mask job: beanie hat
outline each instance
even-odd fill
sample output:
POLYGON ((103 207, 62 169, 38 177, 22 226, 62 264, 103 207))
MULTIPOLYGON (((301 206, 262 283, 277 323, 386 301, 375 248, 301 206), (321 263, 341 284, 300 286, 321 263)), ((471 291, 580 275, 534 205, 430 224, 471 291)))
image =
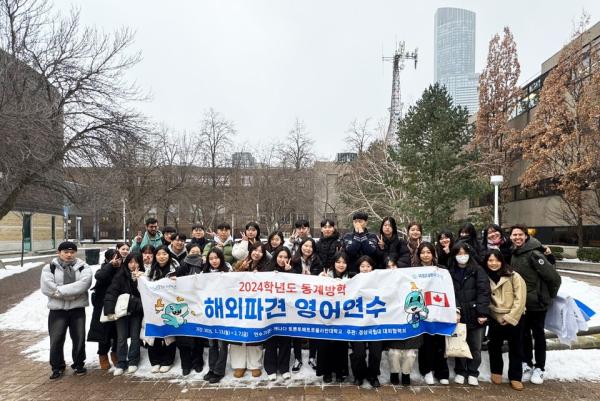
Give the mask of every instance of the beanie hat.
POLYGON ((69 241, 65 241, 61 243, 58 248, 58 252, 68 250, 77 251, 77 245, 73 242, 69 241))

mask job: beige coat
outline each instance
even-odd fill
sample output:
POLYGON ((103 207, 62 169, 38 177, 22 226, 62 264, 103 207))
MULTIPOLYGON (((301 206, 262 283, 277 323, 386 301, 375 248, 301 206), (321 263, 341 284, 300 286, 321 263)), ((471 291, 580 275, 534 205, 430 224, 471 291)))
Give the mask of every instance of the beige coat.
POLYGON ((521 276, 514 271, 511 276, 502 276, 497 284, 490 279, 491 298, 490 313, 494 319, 501 323, 503 320, 512 325, 516 326, 525 310, 525 305, 527 292, 525 283, 521 276))

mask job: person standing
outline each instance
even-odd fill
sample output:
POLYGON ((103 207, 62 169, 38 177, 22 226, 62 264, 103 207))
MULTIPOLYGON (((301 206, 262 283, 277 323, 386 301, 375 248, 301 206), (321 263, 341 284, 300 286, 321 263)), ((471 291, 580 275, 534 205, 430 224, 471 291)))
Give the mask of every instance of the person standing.
POLYGON ((411 267, 411 255, 407 245, 406 241, 398 236, 397 223, 393 217, 385 217, 382 221, 379 231, 377 253, 377 268, 382 269, 387 268, 385 261, 388 259, 393 259, 396 263, 398 267, 411 267))
POLYGON ((527 288, 526 309, 523 325, 523 381, 529 381, 534 384, 542 384, 545 370, 546 350, 546 342, 544 330, 546 312, 557 294, 561 284, 561 278, 555 268, 548 260, 544 254, 542 244, 536 239, 529 236, 526 225, 516 225, 510 228, 510 239, 512 243, 512 250, 511 265, 518 274, 524 279, 527 288), (535 366, 533 362, 534 356, 535 349, 535 366), (531 342, 535 342, 535 347, 531 342))
POLYGON ((43 268, 41 276, 41 292, 49 298, 47 306, 50 310, 48 317, 48 325, 50 340, 50 363, 52 371, 50 379, 54 380, 61 377, 66 367, 63 348, 67 330, 68 328, 72 343, 72 356, 73 362, 71 366, 76 375, 83 375, 88 372, 84 366, 86 356, 85 349, 85 307, 89 305, 88 293, 92 280, 92 269, 83 261, 76 258, 77 248, 76 244, 67 240, 59 245, 57 255, 51 262, 43 268))
POLYGON ((138 231, 137 235, 132 241, 131 251, 138 251, 143 248, 147 245, 152 245, 155 249, 163 245, 162 238, 162 233, 158 229, 158 222, 156 218, 151 217, 145 220, 146 232, 142 235, 142 231, 138 231))
POLYGON ((352 217, 353 221, 353 231, 344 235, 343 240, 343 248, 348 258, 348 268, 350 277, 356 275, 359 271, 358 259, 363 256, 368 256, 371 258, 376 258, 378 243, 378 239, 376 235, 367 231, 368 213, 360 211, 354 213, 352 217))
POLYGON ((206 237, 206 232, 203 225, 198 224, 194 224, 193 226, 192 224, 191 244, 196 244, 200 247, 201 253, 202 253, 207 242, 206 237))

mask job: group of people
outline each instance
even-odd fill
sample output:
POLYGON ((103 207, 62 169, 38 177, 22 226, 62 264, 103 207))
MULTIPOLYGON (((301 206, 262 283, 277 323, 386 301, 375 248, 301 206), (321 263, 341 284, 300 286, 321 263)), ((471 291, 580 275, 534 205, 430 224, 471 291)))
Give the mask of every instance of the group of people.
MULTIPOLYGON (((325 382, 345 382, 351 371, 356 386, 368 381, 372 387, 379 387, 380 367, 383 351, 387 350, 391 384, 411 385, 410 374, 416 361, 425 383, 448 385, 450 376, 445 350, 445 336, 424 334, 404 340, 354 342, 306 339, 275 336, 262 343, 236 343, 196 337, 145 338, 143 334, 143 310, 136 280, 143 275, 151 280, 217 272, 268 271, 327 276, 343 280, 378 269, 399 269, 408 267, 437 266, 448 270, 455 292, 457 321, 467 326, 467 341, 473 359, 454 358, 454 383, 478 386, 482 342, 487 328, 488 350, 493 383, 502 384, 503 367, 502 348, 506 340, 509 351, 508 379, 512 388, 522 390, 524 380, 536 384, 543 383, 546 354, 544 328, 545 314, 562 283, 550 250, 528 234, 527 226, 515 225, 506 232, 495 223, 486 227, 479 240, 475 227, 469 223, 463 225, 456 235, 443 229, 434 242, 423 241, 421 224, 411 222, 406 228, 406 238, 400 233, 393 217, 384 217, 377 234, 367 230, 368 214, 355 212, 351 231, 341 237, 333 220, 325 219, 320 224, 320 238, 312 239, 310 224, 305 220, 297 221, 292 235, 286 239, 281 231, 270 233, 265 243, 261 242, 260 226, 254 222, 247 223, 239 241, 234 241, 229 223, 219 224, 209 240, 203 226, 193 225, 190 241, 183 233, 167 227, 159 232, 157 219, 146 219, 146 231, 137 235, 129 244, 121 243, 105 252, 105 261, 96 272, 92 298, 93 312, 87 340, 97 342, 100 367, 107 370, 114 364, 114 376, 135 372, 140 361, 140 347, 146 347, 153 373, 169 372, 178 349, 183 376, 204 370, 204 349, 208 346, 208 370, 203 379, 217 384, 224 376, 228 356, 235 379, 248 373, 259 378, 265 369, 268 380, 276 380, 279 373, 285 381, 303 366, 302 348, 309 347, 308 363, 325 382), (128 294, 127 315, 116 316, 123 307, 119 303, 123 294, 128 294)), ((76 244, 64 241, 58 248, 58 256, 42 270, 41 289, 48 298, 49 318, 51 379, 60 378, 65 369, 63 348, 67 327, 73 342, 73 368, 76 375, 85 374, 85 309, 92 280, 91 268, 76 257, 76 244)))

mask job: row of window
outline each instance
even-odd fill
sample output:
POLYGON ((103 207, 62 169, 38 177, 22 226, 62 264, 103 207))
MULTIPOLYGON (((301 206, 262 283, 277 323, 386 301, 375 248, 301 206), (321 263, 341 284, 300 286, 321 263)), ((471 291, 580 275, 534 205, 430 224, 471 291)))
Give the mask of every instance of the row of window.
MULTIPOLYGON (((500 191, 500 202, 505 203, 517 201, 551 196, 560 195, 560 191, 555 189, 555 180, 548 178, 540 181, 537 187, 525 189, 519 185, 503 188, 500 191)), ((471 199, 469 203, 471 208, 494 205, 494 193, 490 192, 477 198, 471 199)))

